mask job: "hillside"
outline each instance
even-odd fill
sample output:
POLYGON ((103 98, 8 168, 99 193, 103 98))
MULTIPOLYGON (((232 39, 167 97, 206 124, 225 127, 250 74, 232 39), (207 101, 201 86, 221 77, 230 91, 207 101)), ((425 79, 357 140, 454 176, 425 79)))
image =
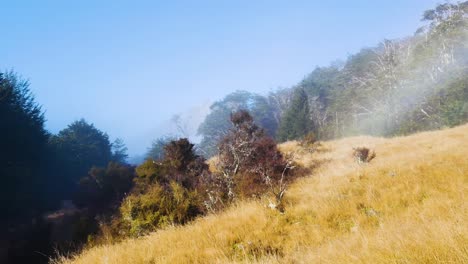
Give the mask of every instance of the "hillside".
POLYGON ((211 105, 210 112, 198 129, 198 133, 203 137, 199 147, 207 157, 216 155, 216 147, 225 130, 230 129, 229 114, 240 109, 247 109, 252 115, 256 123, 265 129, 269 135, 281 142, 297 139, 312 131, 319 140, 326 140, 361 135, 386 136, 401 136, 429 130, 434 130, 465 124, 468 120, 468 1, 454 3, 447 2, 440 4, 422 14, 422 27, 415 29, 414 34, 394 39, 385 39, 376 45, 364 48, 341 61, 337 61, 326 66, 317 67, 293 86, 271 92, 267 95, 254 94, 248 91, 236 91, 211 105))
POLYGON ((296 142, 287 142, 280 146, 283 152, 296 151, 298 162, 312 168, 312 174, 295 182, 286 193, 286 208, 283 214, 267 207, 268 201, 241 202, 222 213, 201 218, 188 225, 167 228, 138 239, 132 239, 113 245, 100 246, 88 249, 71 259, 60 258, 59 263, 271 263, 468 263, 468 210, 465 198, 468 193, 468 124, 454 128, 388 139, 362 136, 324 142, 319 149, 312 153, 300 148, 296 142), (357 165, 352 156, 352 147, 365 146, 374 149, 378 156, 367 165, 357 165))

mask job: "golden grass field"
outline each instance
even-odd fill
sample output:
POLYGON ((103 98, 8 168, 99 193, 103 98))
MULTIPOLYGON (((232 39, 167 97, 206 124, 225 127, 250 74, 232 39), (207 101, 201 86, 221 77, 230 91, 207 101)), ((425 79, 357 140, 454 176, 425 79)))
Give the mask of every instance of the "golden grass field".
POLYGON ((468 263, 468 205, 466 201, 468 193, 468 125, 439 131, 419 133, 411 136, 387 139, 361 136, 326 142, 315 152, 309 153, 298 146, 297 142, 290 142, 280 145, 281 151, 298 153, 297 161, 308 167, 313 167, 311 175, 296 181, 287 191, 284 214, 268 208, 268 200, 240 202, 223 212, 200 218, 185 226, 170 227, 138 239, 130 239, 120 243, 91 248, 69 259, 63 258, 55 261, 59 263, 222 263, 468 263), (358 165, 352 157, 352 147, 365 146, 375 150, 377 157, 368 164, 358 165))

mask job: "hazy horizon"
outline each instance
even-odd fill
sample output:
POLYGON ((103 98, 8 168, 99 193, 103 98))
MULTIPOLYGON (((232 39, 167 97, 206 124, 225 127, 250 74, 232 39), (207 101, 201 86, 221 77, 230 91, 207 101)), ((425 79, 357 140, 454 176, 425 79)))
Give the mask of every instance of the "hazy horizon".
POLYGON ((269 2, 251 2, 221 3, 216 2, 156 4, 148 3, 137 5, 108 2, 95 3, 91 1, 69 4, 58 2, 48 5, 31 1, 8 2, 1 7, 5 14, 0 20, 5 29, 0 48, 0 70, 12 69, 31 81, 30 88, 45 111, 47 129, 55 134, 75 120, 84 118, 114 139, 120 136, 127 145, 131 156, 143 154, 155 138, 173 131, 170 120, 175 113, 190 121, 189 132, 192 139, 197 125, 207 112, 210 104, 237 89, 264 94, 280 87, 289 87, 297 83, 317 66, 325 66, 336 60, 341 60, 365 47, 375 46, 384 39, 393 39, 412 35, 419 24, 423 11, 434 7, 439 1, 372 1, 313 3, 298 1, 293 3, 269 2))

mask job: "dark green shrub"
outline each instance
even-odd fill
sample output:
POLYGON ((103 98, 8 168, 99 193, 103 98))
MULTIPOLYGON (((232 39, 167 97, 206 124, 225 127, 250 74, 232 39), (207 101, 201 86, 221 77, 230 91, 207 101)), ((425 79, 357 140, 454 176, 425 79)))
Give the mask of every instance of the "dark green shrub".
POLYGON ((203 203, 206 196, 206 190, 204 186, 210 182, 209 177, 208 166, 203 158, 195 154, 193 145, 186 139, 180 139, 169 142, 164 148, 164 160, 148 160, 136 168, 135 186, 121 204, 119 210, 120 216, 112 219, 111 223, 106 225, 102 232, 110 237, 135 236, 141 236, 164 226, 176 224, 183 224, 193 219, 206 211, 203 203))

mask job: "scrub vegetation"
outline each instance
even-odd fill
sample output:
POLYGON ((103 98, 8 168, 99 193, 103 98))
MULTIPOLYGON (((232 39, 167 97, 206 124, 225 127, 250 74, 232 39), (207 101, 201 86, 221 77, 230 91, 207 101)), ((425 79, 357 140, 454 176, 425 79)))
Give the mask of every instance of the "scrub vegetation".
MULTIPOLYGON (((423 27, 416 29, 414 35, 399 39, 384 40, 375 47, 365 48, 343 61, 315 69, 296 85, 261 95, 245 91, 236 91, 214 103, 198 130, 200 143, 190 142, 185 136, 169 135, 155 139, 140 163, 129 164, 125 143, 114 135, 115 140, 87 120, 78 119, 56 133, 45 130, 45 113, 29 89, 29 83, 13 71, 0 72, 0 200, 2 215, 0 219, 0 263, 47 263, 237 263, 464 263, 468 262, 467 190, 468 162, 468 5, 467 1, 440 4, 422 14, 423 27)), ((187 133, 182 119, 176 115, 173 120, 182 135, 187 133)))

